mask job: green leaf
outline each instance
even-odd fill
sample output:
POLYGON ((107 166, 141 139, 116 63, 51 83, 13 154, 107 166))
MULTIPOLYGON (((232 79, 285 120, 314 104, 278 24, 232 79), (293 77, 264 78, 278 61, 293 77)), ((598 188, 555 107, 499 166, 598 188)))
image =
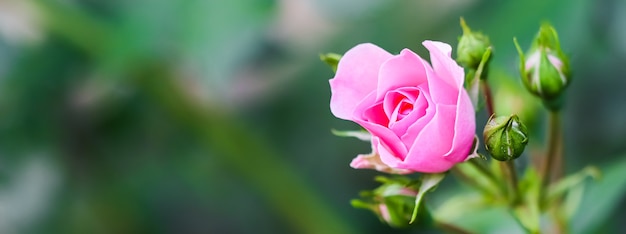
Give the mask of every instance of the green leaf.
POLYGON ((580 204, 579 211, 571 220, 571 229, 572 233, 592 233, 603 225, 606 221, 611 219, 611 216, 619 206, 617 206, 626 194, 626 161, 626 155, 623 155, 618 161, 611 163, 602 169, 603 177, 600 181, 590 183, 580 204))
POLYGON ((562 179, 557 183, 552 185, 548 188, 548 192, 547 197, 548 204, 552 204, 555 200, 569 192, 572 189, 581 185, 588 176, 595 179, 600 179, 600 170, 593 166, 588 166, 579 172, 568 176, 562 179))
POLYGON ((523 233, 523 231, 505 206, 495 206, 485 201, 481 194, 471 193, 470 194, 459 191, 456 196, 446 200, 446 202, 437 208, 434 213, 434 219, 440 221, 454 224, 473 233, 523 233))
POLYGON ((418 211, 420 205, 424 195, 431 190, 437 186, 445 176, 444 172, 438 174, 423 174, 422 178, 422 182, 420 186, 419 191, 416 197, 415 201, 415 205, 411 219, 409 223, 413 223, 417 217, 418 211))

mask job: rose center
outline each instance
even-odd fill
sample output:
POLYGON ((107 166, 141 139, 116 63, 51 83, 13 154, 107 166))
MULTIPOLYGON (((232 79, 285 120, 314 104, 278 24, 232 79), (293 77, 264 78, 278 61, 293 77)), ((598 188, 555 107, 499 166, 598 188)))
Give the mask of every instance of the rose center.
POLYGON ((407 115, 413 110, 413 104, 409 102, 406 101, 408 100, 403 100, 403 101, 399 103, 399 104, 394 112, 397 113, 397 117, 396 117, 395 121, 399 121, 405 117, 407 115))

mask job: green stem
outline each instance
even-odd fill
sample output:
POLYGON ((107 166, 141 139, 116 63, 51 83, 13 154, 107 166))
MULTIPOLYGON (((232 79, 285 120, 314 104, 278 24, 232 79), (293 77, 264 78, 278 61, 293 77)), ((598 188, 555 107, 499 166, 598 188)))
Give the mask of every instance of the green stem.
POLYGON ((556 134, 554 142, 554 147, 552 155, 552 162, 553 160, 551 172, 550 182, 554 182, 559 180, 562 176, 563 170, 563 156, 562 152, 563 148, 563 140, 562 127, 560 121, 560 114, 555 112, 553 118, 552 123, 557 129, 554 134, 556 134))
POLYGON ((480 82, 484 93, 486 103, 486 107, 487 111, 489 117, 495 114, 494 109, 492 94, 490 87, 486 80, 481 80, 480 82))
MULTIPOLYGON (((551 183, 559 180, 562 175, 563 169, 563 163, 562 148, 563 139, 560 114, 558 111, 549 111, 549 119, 550 123, 549 130, 548 149, 545 161, 547 165, 544 165, 542 174, 543 196, 547 193, 547 190, 551 183)), ((558 197, 555 199, 556 204, 550 212, 554 221, 554 233, 567 233, 567 222, 562 216, 559 211, 559 207, 562 202, 562 197, 558 197)))
MULTIPOLYGON (((513 204, 517 203, 518 197, 517 175, 513 160, 505 162, 500 162, 499 165, 501 171, 504 177, 506 177, 508 182, 506 186, 500 186, 504 194, 508 194, 510 203, 513 204)), ((487 112, 489 116, 495 115, 492 94, 490 87, 485 78, 484 80, 481 80, 481 86, 483 90, 485 98, 486 104, 487 112)), ((488 173, 492 175, 492 173, 488 173)))
POLYGON ((482 185, 459 169, 456 166, 451 168, 451 172, 453 173, 455 177, 480 190, 485 193, 487 193, 491 194, 492 192, 487 188, 486 188, 482 185))
POLYGON ((556 171, 561 171, 562 164, 559 161, 560 156, 561 148, 562 135, 561 131, 560 116, 558 111, 549 111, 549 130, 548 147, 547 154, 543 158, 543 164, 541 168, 541 184, 539 197, 540 201, 540 204, 543 208, 546 191, 549 185, 552 180, 552 177, 556 171))
POLYGON ((507 192, 510 204, 513 205, 517 204, 519 195, 518 188, 518 184, 517 173, 513 161, 508 161, 504 162, 500 162, 500 167, 504 176, 507 180, 507 192))
POLYGON ((492 171, 488 169, 485 165, 481 163, 476 159, 470 159, 469 162, 472 165, 479 171, 484 175, 491 181, 496 184, 498 183, 498 181, 492 171))

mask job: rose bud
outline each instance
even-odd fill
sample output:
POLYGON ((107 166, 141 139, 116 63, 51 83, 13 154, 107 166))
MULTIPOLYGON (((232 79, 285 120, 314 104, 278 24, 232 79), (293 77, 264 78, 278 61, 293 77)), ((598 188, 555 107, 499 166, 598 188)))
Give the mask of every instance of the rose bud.
POLYGON ((492 116, 488 121, 483 133, 485 145, 487 150, 492 156, 495 159, 501 161, 509 161, 518 158, 522 153, 528 141, 527 128, 519 119, 516 115, 512 115, 508 116, 499 116, 501 117, 492 116))
POLYGON ((408 227, 415 204, 415 198, 418 193, 417 183, 412 183, 405 177, 392 178, 380 177, 376 177, 377 181, 384 183, 375 190, 362 192, 360 197, 364 200, 355 199, 351 201, 353 207, 367 209, 375 213, 381 221, 386 223, 393 227, 408 227))
POLYGON ((459 38, 459 42, 457 48, 457 56, 456 61, 466 68, 471 69, 477 69, 480 63, 485 52, 491 45, 489 38, 483 34, 479 32, 472 32, 465 22, 463 18, 461 18, 460 23, 463 30, 463 35, 459 38))
POLYGON ((556 31, 551 25, 546 23, 542 25, 527 54, 527 59, 515 40, 517 49, 520 55, 521 61, 520 67, 523 83, 530 92, 544 100, 552 110, 558 107, 558 98, 569 84, 571 80, 569 62, 567 58, 562 52, 556 31))

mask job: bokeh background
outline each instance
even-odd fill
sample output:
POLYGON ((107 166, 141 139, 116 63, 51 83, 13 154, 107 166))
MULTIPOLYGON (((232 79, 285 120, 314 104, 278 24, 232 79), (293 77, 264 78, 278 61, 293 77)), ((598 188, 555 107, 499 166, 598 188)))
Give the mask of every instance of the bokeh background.
MULTIPOLYGON (((395 54, 406 47, 428 57, 420 42, 427 39, 443 41, 455 45, 461 32, 458 22, 461 15, 474 30, 489 34, 496 49, 490 77, 495 89, 502 83, 518 87, 518 59, 511 39, 515 37, 527 48, 541 22, 550 20, 559 32, 564 51, 570 55, 575 78, 568 92, 564 113, 566 172, 576 172, 589 163, 601 167, 605 175, 601 181, 587 183, 582 205, 571 226, 574 233, 625 233, 624 217, 626 184, 626 31, 626 0, 488 1, 466 0, 418 1, 378 0, 172 0, 0 0, 0 233, 409 233, 438 232, 418 228, 398 230, 387 227, 368 211, 353 209, 348 203, 359 191, 374 188, 374 171, 353 170, 347 166, 356 154, 369 152, 369 145, 354 139, 334 137, 329 129, 354 130, 358 126, 332 117, 328 106, 330 94, 328 83, 333 71, 320 61, 317 54, 329 52, 343 53, 358 43, 373 42, 395 54)), ((496 93, 501 112, 525 109, 532 129, 530 152, 541 152, 545 114, 531 97, 525 106, 506 98, 527 98, 515 88, 496 93)), ((481 232, 521 232, 504 211, 482 211, 451 214, 452 221, 481 232)), ((448 197, 469 189, 450 177, 428 199, 429 206, 436 209, 448 197)), ((487 119, 480 112, 479 125, 487 119)))

